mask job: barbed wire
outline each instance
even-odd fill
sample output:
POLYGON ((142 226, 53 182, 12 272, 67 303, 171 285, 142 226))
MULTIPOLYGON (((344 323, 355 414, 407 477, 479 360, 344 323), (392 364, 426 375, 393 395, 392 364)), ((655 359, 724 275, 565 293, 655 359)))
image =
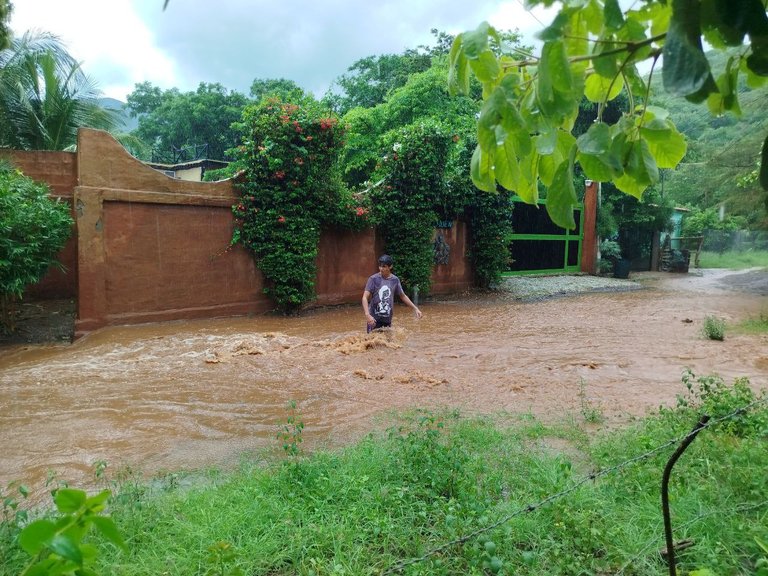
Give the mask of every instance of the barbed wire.
MULTIPOLYGON (((516 510, 504 516, 495 522, 472 531, 460 537, 435 547, 431 549, 421 556, 401 561, 394 564, 381 573, 382 576, 387 576, 401 572, 406 567, 422 562, 435 555, 454 546, 460 545, 485 533, 493 530, 519 516, 533 512, 548 504, 573 493, 585 484, 614 473, 636 463, 646 460, 668 448, 679 444, 695 432, 689 431, 641 454, 628 459, 610 467, 586 475, 568 488, 547 497, 534 504, 530 504, 516 510)), ((710 420, 697 430, 701 431, 736 417, 762 404, 768 404, 768 397, 761 397, 723 416, 710 420)))
MULTIPOLYGON (((676 527, 675 531, 679 532, 684 529, 707 517, 715 515, 722 516, 746 512, 764 507, 768 507, 768 499, 763 501, 749 504, 744 503, 728 509, 711 510, 698 515, 676 527)), ((620 576, 624 574, 625 570, 640 558, 646 555, 649 550, 655 545, 658 545, 663 536, 656 536, 646 542, 642 548, 628 560, 622 566, 618 571, 614 573, 614 576, 620 576)))

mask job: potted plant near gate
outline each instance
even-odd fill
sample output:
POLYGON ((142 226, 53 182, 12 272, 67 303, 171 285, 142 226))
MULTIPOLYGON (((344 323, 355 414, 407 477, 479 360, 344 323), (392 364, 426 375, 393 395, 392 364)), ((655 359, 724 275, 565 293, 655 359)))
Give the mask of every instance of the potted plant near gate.
POLYGON ((601 274, 612 274, 616 278, 628 278, 629 274, 630 261, 621 257, 621 249, 617 241, 606 239, 600 243, 600 253, 599 270, 601 274))

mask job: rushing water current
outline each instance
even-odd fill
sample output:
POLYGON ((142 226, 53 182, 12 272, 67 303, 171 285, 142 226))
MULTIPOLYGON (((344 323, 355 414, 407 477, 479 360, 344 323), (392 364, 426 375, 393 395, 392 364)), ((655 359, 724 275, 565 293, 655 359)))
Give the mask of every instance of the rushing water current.
POLYGON ((50 470, 77 485, 92 481, 94 463, 103 460, 116 467, 127 465, 146 473, 235 464, 241 454, 279 446, 276 433, 288 416, 287 403, 295 401, 304 424, 307 447, 343 444, 382 424, 392 409, 458 407, 463 413, 528 412, 550 419, 575 414, 587 400, 616 422, 671 402, 684 391, 679 377, 686 366, 701 374, 716 372, 728 378, 746 374, 756 386, 768 386, 768 342, 764 335, 730 334, 723 343, 701 337, 702 320, 712 314, 734 323, 765 310, 766 298, 748 293, 669 286, 659 280, 640 291, 581 295, 524 303, 505 296, 474 296, 423 303, 424 319, 416 320, 404 306, 397 307, 394 330, 366 336, 359 306, 320 310, 292 318, 267 316, 107 328, 69 345, 23 346, 0 348, 0 487, 14 479, 40 484, 50 470))

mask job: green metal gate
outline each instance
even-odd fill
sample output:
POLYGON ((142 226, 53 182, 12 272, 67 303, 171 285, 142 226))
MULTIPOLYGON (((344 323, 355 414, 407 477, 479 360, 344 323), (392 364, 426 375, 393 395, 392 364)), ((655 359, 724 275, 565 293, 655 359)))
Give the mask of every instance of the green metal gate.
POLYGON ((508 274, 513 275, 555 273, 572 273, 581 271, 581 255, 583 236, 583 203, 579 203, 573 212, 577 227, 573 230, 566 230, 555 225, 551 220, 546 210, 546 200, 539 201, 537 205, 526 204, 518 196, 513 196, 513 206, 512 221, 513 233, 511 237, 512 242, 510 247, 511 263, 508 274))

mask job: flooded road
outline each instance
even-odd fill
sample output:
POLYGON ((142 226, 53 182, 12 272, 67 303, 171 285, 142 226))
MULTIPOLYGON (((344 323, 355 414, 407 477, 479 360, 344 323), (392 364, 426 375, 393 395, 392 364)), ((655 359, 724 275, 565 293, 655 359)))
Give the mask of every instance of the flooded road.
POLYGON ((525 303, 510 295, 472 296, 423 303, 424 319, 416 320, 403 305, 396 310, 394 331, 366 336, 360 306, 315 311, 296 318, 261 317, 184 322, 103 329, 70 345, 0 347, 0 487, 12 480, 41 484, 49 471, 79 487, 93 481, 93 464, 104 459, 112 469, 127 465, 148 475, 168 471, 234 465, 242 453, 280 447, 275 435, 288 416, 287 404, 294 400, 306 427, 303 435, 308 448, 347 443, 382 425, 391 409, 457 407, 464 413, 529 412, 549 421, 579 412, 584 396, 615 423, 673 401, 684 390, 679 377, 686 366, 698 374, 718 373, 728 379, 745 375, 758 387, 768 387, 768 336, 728 333, 724 342, 708 341, 701 336, 702 319, 711 314, 732 323, 768 313, 767 296, 731 289, 710 276, 646 274, 642 290, 578 295, 525 303))

